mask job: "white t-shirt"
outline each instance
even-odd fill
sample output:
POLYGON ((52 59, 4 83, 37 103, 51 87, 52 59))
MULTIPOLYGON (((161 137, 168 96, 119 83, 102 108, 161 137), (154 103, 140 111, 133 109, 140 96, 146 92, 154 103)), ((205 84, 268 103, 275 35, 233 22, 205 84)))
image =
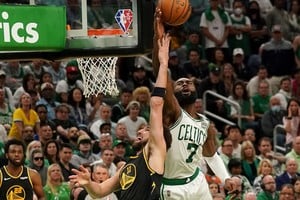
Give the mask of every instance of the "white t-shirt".
POLYGON ((119 119, 118 123, 121 123, 125 124, 125 125, 127 129, 128 134, 130 138, 136 138, 136 134, 139 127, 143 124, 147 124, 147 121, 142 117, 138 116, 136 121, 134 121, 128 116, 126 116, 119 119))
MULTIPOLYGON (((202 15, 201 18, 200 27, 207 28, 208 28, 208 30, 213 36, 219 40, 221 40, 224 34, 225 30, 226 27, 231 25, 231 21, 229 16, 227 12, 225 12, 226 15, 228 19, 228 21, 226 25, 223 23, 218 13, 218 11, 214 10, 212 10, 212 14, 214 15, 214 20, 211 21, 207 20, 205 13, 205 11, 202 15)), ((216 47, 215 42, 212 41, 206 37, 205 38, 205 48, 212 48, 216 47)), ((228 45, 227 40, 223 43, 222 48, 228 48, 228 45)))

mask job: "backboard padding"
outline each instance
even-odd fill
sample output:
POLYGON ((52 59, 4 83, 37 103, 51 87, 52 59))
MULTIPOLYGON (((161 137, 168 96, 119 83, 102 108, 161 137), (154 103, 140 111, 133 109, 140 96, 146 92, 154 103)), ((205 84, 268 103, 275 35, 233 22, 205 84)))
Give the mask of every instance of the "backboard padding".
MULTIPOLYGON (((130 28, 129 34, 126 33, 114 35, 98 35, 90 36, 88 30, 94 28, 88 26, 88 23, 84 22, 87 18, 87 0, 80 0, 82 11, 82 26, 78 28, 68 27, 68 23, 65 28, 68 28, 66 40, 66 46, 63 50, 57 51, 50 50, 36 51, 4 51, 6 52, 0 51, 0 60, 21 59, 36 59, 57 60, 74 57, 90 57, 94 56, 98 57, 105 56, 129 56, 138 55, 150 52, 152 48, 153 26, 153 19, 154 3, 150 0, 132 0, 133 21, 130 28)), ((113 28, 118 28, 120 27, 114 26, 113 28)))

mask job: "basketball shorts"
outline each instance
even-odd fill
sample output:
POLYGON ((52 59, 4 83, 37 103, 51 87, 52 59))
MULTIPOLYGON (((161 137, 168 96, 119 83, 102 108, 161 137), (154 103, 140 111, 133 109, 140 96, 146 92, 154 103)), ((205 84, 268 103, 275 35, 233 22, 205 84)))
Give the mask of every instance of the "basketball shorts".
POLYGON ((197 200, 201 199, 206 200, 212 200, 212 197, 206 180, 204 175, 198 168, 195 173, 190 177, 183 179, 168 179, 167 181, 163 181, 161 187, 160 191, 161 193, 161 200, 197 200), (193 176, 196 174, 195 178, 193 176), (198 173, 197 172, 198 169, 198 173))

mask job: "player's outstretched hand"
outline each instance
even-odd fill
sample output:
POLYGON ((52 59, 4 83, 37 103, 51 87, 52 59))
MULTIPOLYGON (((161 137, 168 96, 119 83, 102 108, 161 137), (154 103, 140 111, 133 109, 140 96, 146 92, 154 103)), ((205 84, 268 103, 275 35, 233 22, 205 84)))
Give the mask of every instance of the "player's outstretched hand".
POLYGON ((155 12, 154 19, 155 17, 154 26, 154 31, 157 38, 160 39, 162 38, 165 32, 164 26, 162 20, 162 13, 159 7, 157 7, 155 12))
POLYGON ((159 50, 158 55, 159 61, 161 66, 166 66, 166 67, 168 66, 169 54, 169 47, 171 38, 169 34, 167 33, 168 34, 163 34, 162 38, 160 39, 158 39, 158 44, 159 50))
POLYGON ((73 169, 72 168, 72 172, 76 175, 73 175, 69 176, 70 182, 76 186, 78 187, 79 186, 84 186, 90 183, 91 181, 91 175, 88 169, 85 168, 81 165, 79 168, 79 170, 73 169))
POLYGON ((236 193, 237 189, 238 191, 238 187, 235 182, 235 181, 230 178, 229 178, 225 180, 224 190, 225 188, 228 192, 228 194, 232 194, 236 193))

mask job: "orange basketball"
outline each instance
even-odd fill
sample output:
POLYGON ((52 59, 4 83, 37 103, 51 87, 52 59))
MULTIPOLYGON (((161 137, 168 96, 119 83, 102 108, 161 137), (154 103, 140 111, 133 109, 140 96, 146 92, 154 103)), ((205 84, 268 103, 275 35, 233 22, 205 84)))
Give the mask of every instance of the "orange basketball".
POLYGON ((192 9, 189 3, 189 0, 159 0, 159 6, 162 12, 162 20, 167 24, 173 26, 177 26, 182 24, 186 22, 190 16, 192 9))

